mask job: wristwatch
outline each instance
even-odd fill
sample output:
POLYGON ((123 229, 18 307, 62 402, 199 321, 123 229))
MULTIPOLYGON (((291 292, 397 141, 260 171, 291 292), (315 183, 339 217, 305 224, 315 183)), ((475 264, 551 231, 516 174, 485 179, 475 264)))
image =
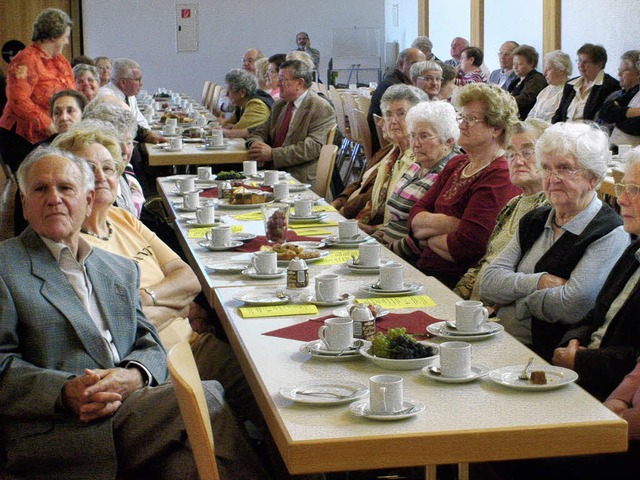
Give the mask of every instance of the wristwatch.
POLYGON ((157 298, 155 292, 149 288, 145 288, 143 289, 151 298, 154 306, 158 305, 157 298))

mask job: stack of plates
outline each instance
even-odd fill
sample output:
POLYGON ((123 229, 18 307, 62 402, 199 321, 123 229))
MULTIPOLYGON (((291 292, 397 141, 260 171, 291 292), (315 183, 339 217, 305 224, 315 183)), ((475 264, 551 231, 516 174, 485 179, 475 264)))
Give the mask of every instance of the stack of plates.
POLYGON ((501 324, 491 321, 485 323, 480 331, 476 332, 462 332, 457 330, 454 323, 443 321, 427 326, 427 331, 432 334, 441 337, 449 339, 469 341, 486 339, 498 334, 504 330, 504 328, 501 324))
POLYGON ((407 296, 416 294, 421 293, 424 289, 424 285, 416 283, 406 282, 401 289, 393 290, 384 290, 380 288, 375 284, 365 286, 360 289, 363 293, 368 294, 372 296, 407 296))
POLYGON ((328 350, 322 340, 314 340, 300 346, 299 351, 315 358, 319 358, 325 360, 330 360, 339 361, 357 358, 361 357, 359 346, 355 345, 344 351, 336 351, 328 350))
POLYGON ((324 240, 328 247, 329 246, 344 248, 355 248, 359 244, 365 242, 371 241, 375 241, 368 235, 359 234, 357 237, 350 239, 341 239, 338 235, 333 235, 328 237, 324 240))

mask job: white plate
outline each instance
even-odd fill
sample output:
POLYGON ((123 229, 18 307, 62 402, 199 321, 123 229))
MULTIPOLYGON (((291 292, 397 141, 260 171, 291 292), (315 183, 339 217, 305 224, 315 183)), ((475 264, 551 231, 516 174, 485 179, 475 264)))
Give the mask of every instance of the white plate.
POLYGON ((210 188, 217 187, 218 182, 215 180, 216 176, 215 174, 212 174, 210 178, 205 180, 202 180, 198 178, 195 179, 195 183, 201 187, 204 188, 210 188))
MULTIPOLYGON (((291 174, 287 172, 282 171, 278 171, 278 176, 280 180, 291 178, 291 174)), ((259 171, 255 174, 250 177, 257 179, 261 179, 260 180, 264 178, 264 171, 259 171)))
POLYGON ((178 175, 174 175, 168 176, 163 178, 164 181, 171 182, 176 182, 183 179, 187 179, 196 177, 196 175, 192 174, 176 174, 178 175))
POLYGON ((446 321, 444 328, 447 332, 449 334, 453 336, 462 336, 485 335, 490 334, 500 330, 501 325, 499 323, 492 321, 485 322, 480 330, 475 332, 464 332, 456 329, 456 323, 451 321, 446 321))
POLYGON ((422 373, 428 378, 445 383, 464 383, 473 381, 489 374, 489 368, 479 364, 477 365, 472 365, 470 374, 464 377, 446 377, 434 372, 433 370, 435 366, 427 366, 422 369, 422 373))
POLYGON ((321 241, 294 241, 292 242, 286 242, 286 243, 298 246, 304 249, 319 249, 325 246, 325 243, 321 241))
MULTIPOLYGON (((376 266, 365 266, 353 263, 353 259, 351 259, 346 261, 344 265, 350 270, 355 273, 367 273, 365 274, 374 273, 379 273, 380 265, 376 266)), ((381 266, 387 263, 389 262, 381 262, 381 266)))
POLYGON ((317 221, 323 219, 327 217, 327 213, 321 212, 322 213, 313 214, 309 216, 307 216, 299 217, 292 214, 289 215, 289 218, 290 222, 310 222, 317 221))
POLYGON ((305 302, 319 306, 335 306, 344 305, 349 303, 353 301, 355 297, 352 295, 348 295, 348 297, 344 299, 332 301, 330 302, 320 301, 316 299, 315 295, 310 295, 303 299, 305 302))
POLYGON ((524 364, 503 367, 492 370, 489 374, 489 378, 495 382, 502 385, 519 390, 544 391, 554 389, 575 382, 578 378, 578 374, 572 370, 566 368, 548 365, 532 368, 529 370, 540 370, 546 373, 547 384, 541 385, 534 384, 529 380, 522 380, 517 376, 522 372, 524 364))
POLYGON ((174 189, 170 192, 169 193, 173 195, 180 196, 185 196, 189 193, 195 192, 199 192, 203 190, 203 188, 196 188, 191 192, 183 192, 177 189, 174 189))
POLYGON ((363 345, 360 349, 360 353, 374 364, 382 368, 390 370, 418 370, 430 365, 437 359, 439 359, 439 345, 425 341, 418 342, 435 349, 436 353, 428 357, 412 359, 394 359, 378 357, 369 353, 371 346, 371 342, 364 340, 363 345))
POLYGON ((366 240, 359 241, 356 243, 345 243, 340 241, 336 242, 333 242, 327 238, 325 241, 327 247, 332 247, 345 249, 352 249, 356 248, 361 243, 376 243, 377 241, 369 236, 366 240))
POLYGON ((264 203, 256 204, 235 204, 229 203, 227 199, 219 199, 215 202, 219 207, 223 209, 238 210, 255 209, 259 209, 261 205, 264 205, 268 204, 273 203, 273 200, 264 203))
POLYGON ((341 239, 339 236, 335 235, 328 236, 325 241, 332 244, 349 244, 356 245, 372 238, 368 235, 359 234, 357 238, 349 239, 341 239))
POLYGON ((243 241, 232 241, 230 245, 226 246, 213 246, 210 242, 206 241, 200 241, 199 245, 211 251, 225 251, 229 250, 234 249, 243 245, 243 241))
POLYGON ((225 150, 229 147, 228 143, 223 145, 217 146, 210 145, 212 146, 198 145, 196 148, 201 151, 216 151, 225 150))
POLYGON ((186 143, 202 143, 203 141, 203 139, 201 138, 183 137, 183 142, 186 143))
POLYGON ((216 273, 240 273, 249 266, 245 263, 208 263, 204 265, 206 268, 215 272, 216 273))
POLYGON ((369 390, 365 385, 353 382, 343 381, 327 381, 313 380, 283 387, 279 391, 280 395, 287 399, 301 403, 321 405, 331 405, 347 403, 351 402, 368 394, 369 390), (317 395, 306 395, 299 393, 304 391, 317 393, 317 395), (343 398, 337 397, 331 394, 333 393, 346 396, 343 398))
POLYGON ((201 223, 196 220, 197 219, 192 219, 186 220, 185 224, 189 226, 189 227, 198 228, 211 227, 219 224, 220 222, 220 218, 218 217, 214 223, 201 223))
POLYGON ((424 402, 408 400, 403 402, 403 408, 409 408, 413 407, 413 409, 410 413, 402 414, 387 414, 371 413, 368 400, 354 402, 349 405, 349 409, 354 415, 371 419, 385 421, 390 421, 399 420, 411 417, 423 412, 426 408, 424 402))
POLYGON ((282 305, 288 303, 291 297, 287 296, 283 298, 278 296, 273 292, 266 292, 264 293, 250 293, 239 295, 234 296, 233 298, 238 301, 243 302, 250 306, 263 306, 282 305))
POLYGON ((424 291, 425 287, 421 284, 411 283, 405 283, 405 286, 411 286, 401 290, 393 291, 385 290, 381 290, 373 287, 372 285, 361 287, 360 291, 366 294, 379 297, 384 296, 408 296, 418 294, 424 291))
MULTIPOLYGON (((337 317, 350 317, 350 313, 347 308, 341 308, 332 311, 332 314, 337 317)), ((377 316, 376 314, 376 319, 380 318, 390 313, 390 311, 388 310, 379 310, 377 316)))
POLYGON ((276 273, 268 274, 262 274, 258 273, 252 268, 248 268, 244 270, 243 269, 242 274, 250 277, 256 279, 272 279, 281 277, 285 275, 287 271, 286 269, 282 268, 277 269, 276 273))
POLYGON ((489 322, 495 324, 497 328, 493 332, 484 334, 466 334, 464 335, 459 332, 455 334, 451 334, 450 330, 446 326, 446 321, 437 322, 427 326, 427 331, 433 335, 444 338, 449 339, 462 340, 466 341, 483 340, 494 336, 504 331, 504 327, 500 324, 496 322, 489 322))
POLYGON ((242 232, 237 232, 239 233, 233 233, 232 236, 232 240, 237 241, 241 241, 243 242, 251 240, 257 237, 256 236, 255 234, 242 232))
POLYGON ((305 343, 298 348, 300 352, 322 360, 339 361, 358 359, 362 358, 359 351, 359 348, 352 348, 342 353, 342 355, 337 355, 341 352, 334 352, 326 350, 321 340, 317 340, 305 343))
MULTIPOLYGON (((307 264, 316 262, 330 254, 331 253, 325 250, 320 250, 319 253, 319 257, 304 259, 304 260, 307 264)), ((291 260, 278 260, 278 265, 283 266, 288 266, 291 260)), ((306 251, 309 251, 313 249, 310 249, 306 251)))
POLYGON ((301 184, 290 184, 289 187, 289 191, 292 192, 300 192, 310 188, 312 184, 303 183, 301 184))

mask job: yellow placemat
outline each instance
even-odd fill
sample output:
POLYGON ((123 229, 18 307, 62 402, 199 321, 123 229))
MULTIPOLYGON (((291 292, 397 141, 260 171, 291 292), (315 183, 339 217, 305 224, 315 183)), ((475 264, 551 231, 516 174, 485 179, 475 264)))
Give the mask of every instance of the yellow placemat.
POLYGON ((414 308, 423 308, 436 306, 436 304, 429 296, 423 295, 418 295, 416 296, 394 297, 381 297, 358 299, 355 300, 356 303, 379 305, 384 308, 391 309, 414 308))
POLYGON ((263 218, 261 210, 256 212, 245 213, 241 214, 235 215, 232 217, 238 220, 250 221, 257 220, 262 220, 263 218))
MULTIPOLYGON (((200 227, 196 228, 192 228, 188 230, 187 238, 205 238, 206 233, 212 229, 209 227, 200 227)), ((242 232, 245 228, 241 225, 232 225, 231 228, 232 233, 242 232)))
POLYGON ((332 231, 319 228, 307 228, 303 229, 291 229, 293 230, 297 233, 303 236, 314 237, 312 236, 317 236, 330 235, 333 233, 332 231))
POLYGON ((354 256, 358 256, 359 250, 330 250, 329 255, 313 263, 317 265, 329 265, 342 264, 349 260, 354 256))
POLYGON ((277 306, 242 307, 238 309, 243 318, 254 318, 280 316, 303 315, 310 315, 317 314, 319 309, 314 305, 279 305, 277 306))
POLYGON ((336 209, 330 205, 317 205, 312 208, 313 213, 314 212, 335 212, 338 210, 336 209))

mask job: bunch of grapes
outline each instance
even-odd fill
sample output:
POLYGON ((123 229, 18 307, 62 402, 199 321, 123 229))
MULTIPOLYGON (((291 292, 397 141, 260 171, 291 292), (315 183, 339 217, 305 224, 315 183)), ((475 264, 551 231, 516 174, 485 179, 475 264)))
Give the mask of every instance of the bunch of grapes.
POLYGON ((410 335, 406 334, 406 329, 402 327, 388 330, 386 335, 379 331, 372 339, 371 354, 381 358, 400 359, 410 359, 423 358, 431 356, 435 353, 433 348, 418 342, 410 335))
POLYGON ((276 210, 267 221, 266 230, 266 239, 272 242, 284 243, 286 240, 287 227, 286 216, 284 212, 280 210, 276 210))

